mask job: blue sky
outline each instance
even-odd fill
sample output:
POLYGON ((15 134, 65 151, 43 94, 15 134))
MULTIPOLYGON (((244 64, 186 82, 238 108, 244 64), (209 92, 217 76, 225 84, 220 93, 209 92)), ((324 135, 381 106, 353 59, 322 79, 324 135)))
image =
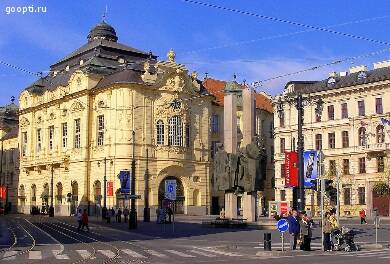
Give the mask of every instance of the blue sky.
MULTIPOLYGON (((301 27, 257 18, 187 3, 180 0, 96 0, 61 1, 57 0, 43 1, 34 0, 22 1, 0 0, 0 60, 34 71, 48 71, 49 66, 85 43, 87 35, 92 26, 100 21, 107 4, 108 8, 107 21, 116 29, 120 42, 147 51, 152 50, 154 54, 165 60, 167 51, 172 47, 176 52, 178 62, 186 64, 190 71, 197 70, 202 79, 206 71, 212 78, 230 80, 235 72, 239 81, 245 80, 251 82, 299 70, 338 59, 383 49, 388 46, 317 31, 308 32, 282 37, 275 36, 308 30, 301 27), (24 6, 22 5, 46 6, 46 13, 20 14, 6 14, 7 6, 24 6)), ((198 0, 204 2, 322 27, 336 25, 333 30, 390 42, 390 1, 382 0, 372 1, 360 0, 350 1, 330 0, 326 1, 244 0, 198 0), (363 19, 371 19, 363 22, 358 22, 363 19), (347 22, 355 22, 342 25, 347 22)), ((365 64, 371 67, 372 62, 390 59, 390 51, 375 56, 280 79, 265 83, 260 89, 272 95, 276 94, 282 90, 285 83, 291 80, 325 79, 332 70, 341 71, 355 65, 365 64)), ((6 104, 12 95, 18 97, 20 92, 37 78, 34 76, 0 65, 0 104, 6 104)))

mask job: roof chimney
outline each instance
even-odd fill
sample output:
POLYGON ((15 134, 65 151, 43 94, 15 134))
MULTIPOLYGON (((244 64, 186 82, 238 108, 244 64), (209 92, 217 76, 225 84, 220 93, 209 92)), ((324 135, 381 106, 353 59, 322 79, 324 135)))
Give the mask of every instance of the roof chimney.
POLYGON ((368 71, 368 70, 367 66, 363 65, 358 65, 360 66, 355 66, 350 68, 349 71, 352 75, 352 73, 356 73, 364 71, 368 71))

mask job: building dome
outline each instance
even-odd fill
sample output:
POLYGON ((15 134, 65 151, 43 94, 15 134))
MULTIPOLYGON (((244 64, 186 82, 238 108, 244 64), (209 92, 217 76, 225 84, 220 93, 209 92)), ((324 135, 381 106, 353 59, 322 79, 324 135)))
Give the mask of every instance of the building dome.
POLYGON ((93 28, 91 30, 89 34, 88 35, 88 41, 90 42, 96 39, 104 39, 110 41, 116 42, 118 39, 115 29, 104 21, 102 21, 93 28))

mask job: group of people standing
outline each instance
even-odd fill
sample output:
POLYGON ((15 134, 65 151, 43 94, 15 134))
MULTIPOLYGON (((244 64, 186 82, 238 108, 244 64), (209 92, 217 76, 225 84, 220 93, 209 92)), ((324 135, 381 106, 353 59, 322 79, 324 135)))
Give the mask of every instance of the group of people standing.
POLYGON ((111 209, 108 209, 107 208, 105 217, 107 221, 107 223, 109 223, 111 222, 111 218, 115 217, 115 221, 118 223, 121 223, 122 221, 122 214, 124 218, 124 222, 127 223, 128 221, 129 214, 130 212, 128 208, 126 206, 123 210, 119 207, 116 207, 114 210, 113 206, 111 209))
POLYGON ((298 213, 298 210, 292 209, 287 218, 289 224, 290 244, 290 250, 296 250, 299 244, 301 250, 307 251, 311 251, 311 244, 312 234, 313 222, 310 216, 305 212, 298 213))

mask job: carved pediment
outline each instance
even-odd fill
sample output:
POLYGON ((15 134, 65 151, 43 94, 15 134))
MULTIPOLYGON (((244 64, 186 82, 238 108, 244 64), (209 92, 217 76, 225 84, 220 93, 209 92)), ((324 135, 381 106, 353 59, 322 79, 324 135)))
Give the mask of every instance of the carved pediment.
POLYGON ((70 111, 73 113, 82 111, 86 108, 78 101, 74 102, 71 106, 70 111))
POLYGON ((30 125, 30 123, 27 118, 23 117, 21 117, 20 122, 20 126, 22 127, 26 127, 30 125))

